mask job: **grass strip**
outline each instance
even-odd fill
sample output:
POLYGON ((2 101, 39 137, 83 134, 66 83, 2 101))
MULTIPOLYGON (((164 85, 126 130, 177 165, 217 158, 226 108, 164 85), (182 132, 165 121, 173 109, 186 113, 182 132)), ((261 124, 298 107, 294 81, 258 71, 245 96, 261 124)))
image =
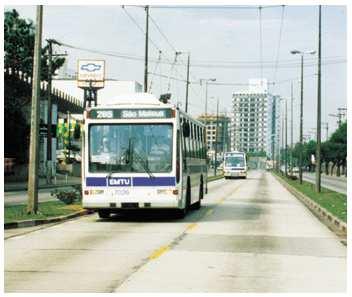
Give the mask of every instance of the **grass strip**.
POLYGON ((209 182, 223 178, 223 175, 215 175, 217 176, 212 176, 207 178, 208 183, 209 182))
POLYGON ((311 183, 304 181, 301 185, 298 180, 293 180, 288 178, 276 172, 272 171, 273 174, 275 174, 297 190, 307 196, 322 207, 335 216, 344 222, 348 221, 347 220, 347 196, 341 193, 336 192, 322 187, 320 193, 315 192, 315 185, 311 183))
POLYGON ((82 210, 81 204, 75 204, 67 205, 60 201, 49 201, 47 202, 42 202, 38 204, 38 210, 37 214, 27 214, 26 205, 20 204, 22 205, 10 205, 4 207, 4 223, 16 222, 18 221, 38 219, 43 219, 65 215, 66 215, 82 210))

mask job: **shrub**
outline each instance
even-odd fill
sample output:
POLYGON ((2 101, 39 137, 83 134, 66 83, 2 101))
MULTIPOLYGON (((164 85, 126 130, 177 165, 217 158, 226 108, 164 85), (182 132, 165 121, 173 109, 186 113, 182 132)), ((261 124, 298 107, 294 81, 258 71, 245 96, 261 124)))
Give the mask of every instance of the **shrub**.
POLYGON ((61 201, 66 204, 72 204, 77 201, 77 202, 81 201, 82 197, 81 185, 78 186, 73 186, 73 189, 71 190, 61 190, 55 189, 55 190, 51 192, 51 196, 54 196, 61 201))

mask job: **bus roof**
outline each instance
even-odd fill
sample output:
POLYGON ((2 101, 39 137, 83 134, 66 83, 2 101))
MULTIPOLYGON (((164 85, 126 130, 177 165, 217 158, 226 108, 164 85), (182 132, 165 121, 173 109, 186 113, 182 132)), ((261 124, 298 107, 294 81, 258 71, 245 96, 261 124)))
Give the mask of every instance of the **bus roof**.
POLYGON ((145 93, 125 93, 127 94, 122 94, 110 99, 111 100, 105 100, 99 103, 97 107, 98 108, 102 108, 105 106, 109 106, 111 109, 111 106, 120 106, 122 105, 127 106, 125 105, 133 106, 137 105, 139 106, 143 105, 144 106, 151 106, 155 107, 160 106, 164 107, 167 106, 169 107, 173 105, 169 104, 165 104, 159 101, 153 94, 145 93))
POLYGON ((235 151, 231 151, 229 152, 225 152, 225 156, 228 155, 237 154, 241 154, 245 155, 245 152, 235 151))

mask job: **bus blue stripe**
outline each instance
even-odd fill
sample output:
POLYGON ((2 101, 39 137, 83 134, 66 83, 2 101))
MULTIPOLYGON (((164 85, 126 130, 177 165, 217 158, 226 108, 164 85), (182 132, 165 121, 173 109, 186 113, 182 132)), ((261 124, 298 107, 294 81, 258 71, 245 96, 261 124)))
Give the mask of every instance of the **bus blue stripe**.
POLYGON ((155 177, 151 178, 145 177, 134 177, 133 180, 133 186, 175 186, 175 177, 155 177))
MULTIPOLYGON (((133 177, 133 180, 132 185, 135 186, 175 186, 176 184, 175 177, 151 177, 153 178, 145 177, 133 177)), ((106 178, 104 177, 87 177, 86 180, 86 186, 93 187, 98 187, 106 186, 106 178)))
POLYGON ((86 180, 86 185, 89 186, 106 186, 106 178, 102 177, 104 178, 98 177, 87 177, 86 180))

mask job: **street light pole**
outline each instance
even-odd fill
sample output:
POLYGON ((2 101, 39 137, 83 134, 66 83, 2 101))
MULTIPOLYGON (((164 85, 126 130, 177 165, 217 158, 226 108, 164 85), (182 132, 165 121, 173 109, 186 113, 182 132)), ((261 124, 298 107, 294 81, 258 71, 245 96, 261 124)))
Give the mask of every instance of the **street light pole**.
POLYGON ((299 181, 301 185, 303 181, 302 175, 303 175, 302 169, 303 149, 303 70, 304 60, 304 56, 302 53, 301 58, 301 91, 300 113, 300 141, 299 160, 299 181))
POLYGON ((218 134, 219 118, 219 98, 217 98, 217 106, 216 119, 216 123, 215 140, 215 144, 214 161, 214 176, 216 176, 217 170, 217 144, 218 134))
POLYGON ((291 151, 290 155, 291 165, 291 175, 293 172, 293 82, 291 82, 291 151))
POLYGON ((303 72, 304 58, 304 54, 311 54, 311 55, 315 54, 315 51, 303 52, 297 50, 293 50, 292 49, 291 54, 300 54, 301 56, 301 93, 300 112, 300 138, 299 167, 299 181, 301 185, 303 181, 302 177, 303 173, 302 163, 303 161, 303 85, 304 87, 303 78, 303 72))
POLYGON ((317 102, 317 135, 316 156, 316 182, 315 186, 316 192, 320 193, 321 191, 321 5, 319 5, 319 27, 318 48, 318 81, 317 102))
POLYGON ((39 156, 39 128, 40 106, 40 91, 41 57, 42 24, 43 9, 43 5, 38 5, 36 11, 36 21, 35 38, 33 62, 33 77, 32 92, 31 115, 30 145, 28 177, 28 192, 27 213, 32 214, 36 214, 38 209, 38 178, 39 156))
POLYGON ((287 137, 287 129, 288 131, 287 122, 287 97, 285 100, 285 176, 287 176, 287 164, 288 154, 287 137))

